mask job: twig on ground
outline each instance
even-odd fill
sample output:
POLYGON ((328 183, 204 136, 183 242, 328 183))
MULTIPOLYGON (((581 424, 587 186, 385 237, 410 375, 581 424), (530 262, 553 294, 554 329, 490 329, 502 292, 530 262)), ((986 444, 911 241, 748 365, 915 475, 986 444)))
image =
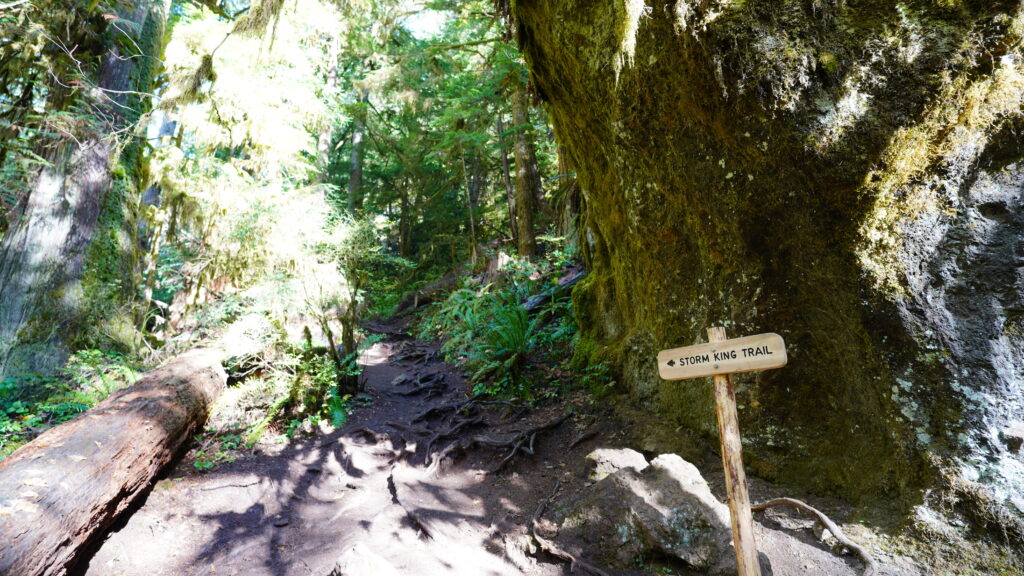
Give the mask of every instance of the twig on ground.
POLYGON ((874 576, 877 571, 877 564, 871 555, 862 547, 850 540, 835 523, 819 510, 799 500, 788 498, 778 498, 754 505, 750 509, 755 512, 763 511, 771 507, 786 506, 806 512, 814 516, 823 526, 827 528, 841 545, 847 548, 861 559, 865 566, 863 576, 874 576))
POLYGON ((216 486, 200 488, 200 490, 205 491, 210 491, 217 490, 230 487, 239 488, 243 488, 253 486, 258 484, 262 481, 260 479, 256 479, 246 483, 232 484, 224 484, 216 486))

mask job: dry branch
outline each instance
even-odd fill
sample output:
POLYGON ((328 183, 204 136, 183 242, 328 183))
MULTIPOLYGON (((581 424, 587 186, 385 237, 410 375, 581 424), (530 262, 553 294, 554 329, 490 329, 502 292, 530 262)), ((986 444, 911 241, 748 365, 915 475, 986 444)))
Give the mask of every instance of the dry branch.
POLYGON ((752 506, 751 510, 755 512, 763 511, 771 507, 786 506, 806 512, 812 515, 826 528, 831 532, 838 542, 859 557, 865 565, 863 576, 874 576, 877 571, 877 565, 872 556, 862 547, 851 541, 834 522, 823 513, 815 508, 799 500, 788 498, 777 498, 752 506))
POLYGON ((225 385, 226 375, 220 364, 221 353, 199 349, 176 358, 164 366, 146 373, 136 384, 118 392, 74 420, 51 429, 0 463, 0 575, 41 576, 63 574, 83 548, 100 535, 149 485, 162 468, 171 461, 191 434, 203 424, 213 403, 225 385))

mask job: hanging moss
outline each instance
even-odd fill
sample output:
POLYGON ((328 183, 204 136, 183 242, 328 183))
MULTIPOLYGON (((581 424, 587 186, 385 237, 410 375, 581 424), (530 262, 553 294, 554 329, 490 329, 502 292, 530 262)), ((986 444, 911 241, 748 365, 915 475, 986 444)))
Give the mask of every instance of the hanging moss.
POLYGON ((82 276, 83 295, 81 309, 74 319, 68 342, 69 348, 113 347, 125 352, 134 352, 139 344, 139 336, 135 327, 136 321, 135 284, 139 258, 135 229, 138 190, 125 175, 114 179, 111 189, 106 196, 93 238, 89 245, 82 276))

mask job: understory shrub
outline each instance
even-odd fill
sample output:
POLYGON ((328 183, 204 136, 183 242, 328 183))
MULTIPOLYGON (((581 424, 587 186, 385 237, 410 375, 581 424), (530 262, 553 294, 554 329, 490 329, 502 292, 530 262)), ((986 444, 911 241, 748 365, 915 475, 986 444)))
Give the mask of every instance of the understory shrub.
POLYGON ((141 368, 137 361, 116 352, 87 349, 74 353, 58 376, 50 378, 29 374, 0 381, 0 458, 5 457, 46 430, 69 420, 93 407, 114 392, 137 381, 141 368))

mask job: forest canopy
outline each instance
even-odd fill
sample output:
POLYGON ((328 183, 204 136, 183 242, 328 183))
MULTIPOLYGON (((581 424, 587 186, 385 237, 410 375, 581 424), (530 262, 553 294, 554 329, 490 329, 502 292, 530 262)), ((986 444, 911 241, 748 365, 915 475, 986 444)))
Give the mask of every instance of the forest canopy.
POLYGON ((294 315, 316 309, 333 341, 327 317, 343 321, 336 345, 353 354, 360 321, 394 310, 403 299, 466 263, 470 272, 512 255, 526 263, 544 251, 564 263, 572 250, 578 195, 542 109, 530 93, 523 58, 509 41, 508 23, 489 2, 283 1, 172 1, 84 2, 69 10, 38 1, 5 7, 0 14, 0 214, 5 294, 15 295, 4 305, 0 351, 7 398, 20 402, 8 428, 24 431, 14 420, 55 420, 47 410, 28 408, 66 387, 60 381, 87 357, 97 371, 132 372, 202 342, 226 323, 255 311, 284 327, 294 315), (89 170, 99 181, 78 191, 60 225, 31 216, 48 172, 73 181, 89 170), (26 277, 24 255, 52 243, 52 255, 78 252, 80 260, 66 269, 42 267, 26 277), (61 302, 58 312, 42 302, 61 302))

